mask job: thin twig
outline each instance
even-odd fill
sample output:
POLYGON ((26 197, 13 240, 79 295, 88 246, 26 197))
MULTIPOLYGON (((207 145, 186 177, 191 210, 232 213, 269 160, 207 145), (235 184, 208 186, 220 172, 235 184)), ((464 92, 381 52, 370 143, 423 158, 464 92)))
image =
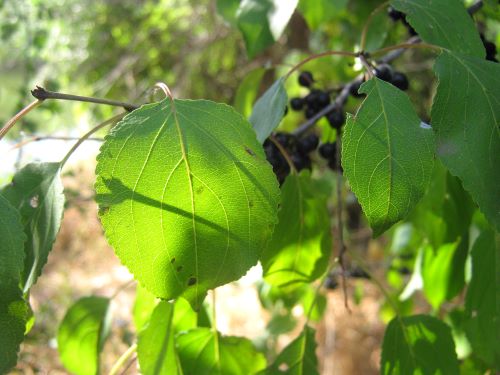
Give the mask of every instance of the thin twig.
POLYGON ((0 141, 5 135, 16 123, 18 121, 26 115, 32 110, 41 104, 42 104, 43 100, 38 100, 31 103, 20 111, 5 124, 0 130, 0 141))
POLYGON ((36 88, 30 92, 34 97, 42 101, 48 99, 53 99, 86 102, 115 106, 124 108, 125 110, 129 112, 139 108, 139 106, 134 104, 106 99, 90 97, 75 95, 67 94, 56 92, 49 91, 40 86, 36 86, 36 88))
POLYGON ((341 56, 352 57, 354 58, 358 56, 358 53, 342 51, 327 51, 321 53, 312 55, 301 61, 297 64, 291 69, 289 71, 285 76, 284 78, 287 79, 288 77, 302 66, 312 60, 328 56, 335 56, 333 55, 341 56))
POLYGON ((137 359, 137 355, 135 355, 123 369, 120 373, 120 375, 124 375, 130 367, 137 359))
POLYGON ((137 343, 135 343, 127 349, 118 359, 110 370, 109 375, 116 375, 118 374, 118 370, 131 358, 137 350, 137 343))
POLYGON ((370 56, 374 56, 381 55, 385 54, 391 51, 403 49, 429 49, 438 52, 442 51, 444 48, 432 44, 420 42, 418 43, 410 43, 406 42, 399 44, 390 46, 382 48, 372 52, 370 52, 370 56))

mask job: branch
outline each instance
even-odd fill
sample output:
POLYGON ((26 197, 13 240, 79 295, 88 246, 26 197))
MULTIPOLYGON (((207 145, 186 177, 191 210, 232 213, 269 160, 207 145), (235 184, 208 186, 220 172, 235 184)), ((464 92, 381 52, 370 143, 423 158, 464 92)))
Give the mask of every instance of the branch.
POLYGON ((36 86, 36 88, 30 92, 31 94, 40 101, 48 99, 53 99, 86 102, 115 106, 124 108, 125 110, 129 112, 139 108, 139 106, 133 104, 111 100, 67 94, 56 92, 49 91, 40 86, 36 86))

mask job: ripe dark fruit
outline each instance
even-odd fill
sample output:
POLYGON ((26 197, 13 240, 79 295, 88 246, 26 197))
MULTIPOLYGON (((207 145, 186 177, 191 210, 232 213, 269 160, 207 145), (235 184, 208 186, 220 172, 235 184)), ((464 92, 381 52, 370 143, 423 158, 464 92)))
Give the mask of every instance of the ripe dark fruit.
POLYGON ((357 97, 357 98, 366 96, 366 94, 359 93, 358 91, 362 83, 361 81, 353 83, 350 87, 350 93, 353 97, 357 97))
POLYGON ((312 108, 308 107, 305 112, 305 115, 306 119, 309 119, 313 117, 317 112, 314 108, 312 108))
POLYGON ((334 143, 323 143, 319 148, 319 153, 324 159, 331 160, 335 158, 336 152, 336 144, 334 143))
POLYGON ((408 79, 407 79, 406 75, 400 72, 394 72, 392 78, 391 83, 398 88, 404 91, 408 89, 409 85, 408 79))
POLYGON ((295 136, 292 135, 292 134, 280 132, 275 134, 275 138, 283 147, 288 148, 295 144, 296 140, 295 136))
POLYGON ((495 43, 491 42, 486 39, 485 38, 483 34, 480 34, 483 44, 486 51, 486 60, 497 62, 496 55, 497 51, 495 43))
POLYGON ((361 268, 359 267, 355 267, 351 269, 349 273, 349 276, 355 278, 361 278, 370 279, 370 276, 361 268))
POLYGON ((392 69, 389 65, 385 64, 380 64, 375 70, 375 76, 380 79, 384 81, 390 82, 392 79, 393 74, 392 69))
POLYGON ((405 14, 402 12, 398 11, 392 7, 389 7, 388 10, 388 14, 390 18, 394 21, 396 21, 401 20, 405 18, 405 14))
POLYGON ((311 162, 310 158, 306 155, 302 155, 296 153, 291 155, 291 159, 297 171, 300 171, 307 168, 311 168, 311 162))
POLYGON ((339 110, 335 110, 330 112, 326 116, 329 123, 332 128, 338 129, 343 125, 345 121, 345 117, 343 113, 339 110))
POLYGON ((292 110, 299 111, 303 109, 304 105, 304 101, 302 98, 296 97, 297 98, 292 98, 290 101, 290 105, 292 109, 292 110))
POLYGON ((325 288, 331 290, 335 290, 337 287, 338 289, 339 284, 336 279, 332 276, 329 276, 325 281, 325 285, 324 283, 325 288))
POLYGON ((299 75, 298 80, 299 85, 300 85, 304 87, 309 87, 312 85, 314 81, 312 73, 308 71, 304 71, 299 75))
POLYGON ((330 97, 328 93, 324 92, 319 92, 317 98, 317 102, 320 107, 320 108, 324 108, 326 106, 330 103, 330 97))
POLYGON ((313 89, 305 98, 305 102, 308 107, 310 108, 317 109, 315 110, 322 108, 320 107, 318 99, 321 92, 320 90, 315 90, 313 89))
POLYGON ((317 135, 315 134, 309 134, 303 138, 298 141, 297 146, 298 151, 303 154, 307 154, 312 151, 316 149, 319 143, 319 139, 317 135))

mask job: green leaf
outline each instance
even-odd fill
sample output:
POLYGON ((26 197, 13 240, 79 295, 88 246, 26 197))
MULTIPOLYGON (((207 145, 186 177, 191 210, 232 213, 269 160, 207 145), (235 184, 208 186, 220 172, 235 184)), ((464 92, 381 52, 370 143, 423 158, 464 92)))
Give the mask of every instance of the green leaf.
POLYGON ((485 51, 473 20, 467 12, 462 1, 456 0, 392 0, 391 5, 398 10, 407 14, 406 19, 417 32, 421 39, 426 42, 440 46, 450 50, 483 58, 485 57, 485 51))
POLYGON ((102 297, 90 296, 80 299, 69 308, 64 317, 59 327, 57 337, 58 348, 61 361, 68 371, 78 375, 90 375, 97 374, 99 370, 99 356, 109 332, 109 321, 110 319, 109 308, 110 299, 102 297))
POLYGON ((304 329, 299 336, 288 345, 278 356, 272 365, 260 374, 272 375, 277 374, 300 375, 305 374, 312 375, 319 374, 317 369, 318 363, 315 352, 316 351, 315 330, 309 326, 305 326, 304 329))
POLYGON ((500 274, 500 256, 498 246, 499 241, 495 239, 495 233, 491 230, 484 230, 474 243, 472 250, 472 276, 467 293, 465 303, 466 309, 469 319, 466 323, 465 329, 475 355, 492 367, 500 371, 500 349, 498 342, 500 335, 500 284, 498 279, 500 274))
POLYGON ((446 300, 452 283, 453 267, 454 266, 453 261, 455 254, 458 250, 458 242, 445 244, 436 249, 429 245, 424 247, 422 275, 423 281, 423 290, 428 300, 435 310, 446 300))
POLYGON ((391 321, 386 329, 382 346, 381 369, 381 374, 444 374, 451 375, 459 373, 457 358, 450 328, 444 323, 438 319, 427 315, 415 315, 415 316, 395 318, 391 321))
POLYGON ((223 17, 225 21, 227 21, 230 25, 234 27, 237 25, 237 20, 236 15, 240 4, 240 0, 217 0, 216 3, 217 13, 223 17))
POLYGON ((175 302, 175 306, 173 320, 173 328, 176 335, 178 332, 185 331, 198 327, 198 314, 207 313, 204 307, 201 308, 199 312, 194 311, 188 301, 182 298, 178 298, 175 302))
POLYGON ((180 373, 175 350, 173 323, 174 304, 165 301, 161 301, 154 310, 150 321, 146 328, 139 334, 137 350, 141 373, 147 375, 159 375, 163 374, 168 375, 180 373))
POLYGON ((433 165, 433 151, 434 147, 432 130, 423 127, 406 94, 392 85, 375 78, 364 83, 359 91, 368 94, 355 116, 349 115, 343 136, 342 165, 353 191, 357 197, 374 232, 374 236, 378 236, 398 221, 406 217, 423 195, 429 182, 433 165))
POLYGON ((282 186, 282 204, 278 216, 279 222, 275 229, 273 236, 261 259, 265 279, 269 284, 280 287, 293 286, 312 282, 325 272, 331 252, 330 216, 327 206, 327 196, 323 195, 307 171, 300 174, 290 174, 282 186))
POLYGON ((152 314, 159 301, 156 297, 139 284, 137 284, 136 291, 136 297, 135 302, 133 308, 133 316, 134 326, 136 327, 136 331, 139 332, 145 327, 150 320, 152 314))
POLYGON ((22 283, 25 293, 35 283, 48 259, 48 255, 51 250, 59 230, 64 210, 64 201, 63 187, 60 177, 60 163, 33 163, 27 165, 14 175, 12 182, 3 189, 1 193, 12 205, 18 209, 21 214, 27 239, 25 243, 25 250, 24 268, 22 276, 22 283))
POLYGON ((0 309, 0 373, 6 373, 16 364, 19 347, 24 338, 25 327, 27 316, 27 306, 23 298, 22 292, 19 286, 21 275, 24 265, 24 243, 26 239, 21 221, 20 213, 0 194, 0 309))
POLYGON ((266 71, 266 68, 257 68, 248 73, 239 85, 236 92, 235 97, 234 105, 235 109, 239 112, 247 119, 251 114, 253 105, 257 96, 262 79, 266 71))
POLYGON ((208 290, 240 278, 252 266, 256 264, 271 235, 276 221, 279 192, 276 179, 260 145, 247 121, 229 106, 207 101, 176 100, 174 113, 169 99, 158 103, 144 106, 126 116, 106 138, 98 157, 96 189, 102 223, 108 240, 119 257, 145 288, 158 297, 169 300, 183 295, 197 309, 208 290))
POLYGON ((272 86, 258 99, 254 106, 249 120, 253 127, 257 135, 257 139, 262 144, 280 123, 283 118, 288 99, 286 91, 284 87, 284 78, 282 77, 274 82, 272 86))
POLYGON ((443 52, 437 59, 434 70, 440 80, 432 108, 432 125, 437 137, 437 152, 440 159, 453 175, 458 176, 462 181, 464 189, 468 191, 486 217, 496 228, 500 230, 500 185, 498 175, 500 159, 500 64, 462 55, 443 52))
POLYGON ((324 26, 343 10, 345 9, 348 2, 348 0, 338 0, 334 1, 328 0, 300 0, 299 3, 298 8, 309 26, 313 31, 323 26, 324 26))
POLYGON ((263 354, 257 351, 248 339, 237 337, 223 336, 209 328, 200 328, 178 335, 176 341, 177 347, 182 369, 184 374, 207 374, 220 375, 224 374, 239 375, 245 375, 254 374, 262 369, 266 366, 266 360, 263 354))
POLYGON ((293 13, 299 0, 242 0, 237 13, 237 24, 243 36, 249 58, 251 59, 278 40, 281 36, 293 13))

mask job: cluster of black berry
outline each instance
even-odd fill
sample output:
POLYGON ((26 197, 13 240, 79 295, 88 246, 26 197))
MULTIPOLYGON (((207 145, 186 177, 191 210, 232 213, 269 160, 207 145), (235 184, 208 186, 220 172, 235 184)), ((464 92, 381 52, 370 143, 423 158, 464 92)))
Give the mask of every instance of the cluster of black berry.
MULTIPOLYGON (((312 133, 300 138, 299 138, 292 134, 280 132, 274 135, 275 140, 279 143, 289 156, 296 170, 300 171, 307 168, 311 169, 311 160, 309 154, 317 148, 319 143, 319 139, 317 135, 312 133)), ((273 170, 280 184, 282 184, 287 176, 290 172, 290 166, 282 152, 279 149, 271 140, 267 139, 264 143, 264 148, 267 159, 273 167, 273 170)))
MULTIPOLYGON (((301 86, 309 88, 310 92, 304 97, 295 97, 290 100, 290 107, 295 111, 304 111, 305 118, 310 119, 326 107, 331 103, 331 98, 329 92, 313 88, 314 79, 312 73, 308 71, 304 71, 299 76, 298 81, 301 86)), ((345 117, 342 108, 335 108, 326 114, 325 116, 333 128, 339 129, 345 121, 345 117)))
POLYGON ((416 36, 418 34, 417 33, 413 27, 407 22, 405 13, 398 11, 392 7, 388 7, 388 14, 391 19, 396 22, 400 21, 405 25, 407 29, 409 34, 412 36, 416 36))
MULTIPOLYGON (((319 147, 318 151, 320 156, 327 160, 329 168, 333 170, 337 170, 337 150, 336 143, 334 142, 326 142, 328 143, 324 143, 319 147)), ((342 167, 340 167, 340 171, 342 171, 342 167)))
POLYGON ((481 33, 480 36, 486 51, 486 60, 492 61, 495 62, 499 62, 496 58, 497 51, 495 43, 494 43, 490 41, 485 38, 484 34, 481 33))
MULTIPOLYGON (((386 64, 379 64, 374 70, 375 76, 380 79, 390 83, 401 90, 406 91, 409 87, 409 82, 407 77, 404 73, 394 70, 390 65, 386 64)), ((366 95, 358 93, 359 88, 364 81, 362 80, 358 80, 351 84, 350 89, 350 94, 354 97, 362 97, 366 95)))

